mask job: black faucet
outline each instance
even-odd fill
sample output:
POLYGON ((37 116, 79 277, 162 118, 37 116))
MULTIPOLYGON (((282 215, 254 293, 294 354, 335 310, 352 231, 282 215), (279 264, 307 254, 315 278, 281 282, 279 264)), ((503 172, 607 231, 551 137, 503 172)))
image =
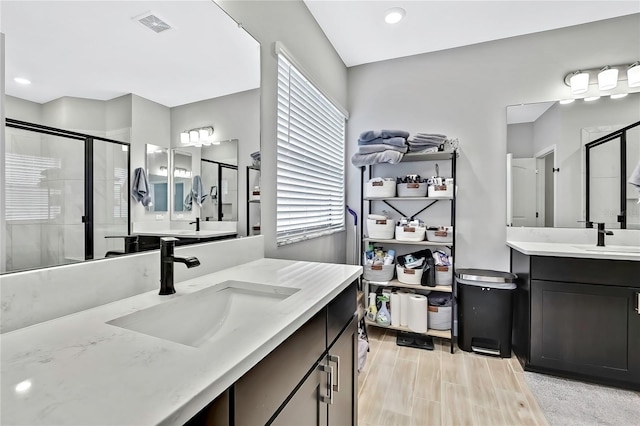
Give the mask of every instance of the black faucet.
POLYGON ((605 229, 605 223, 597 223, 597 246, 600 247, 604 247, 605 245, 605 235, 614 235, 612 231, 606 230, 605 229))
POLYGON ((172 237, 160 237, 161 273, 161 279, 159 295, 168 295, 176 293, 174 286, 174 262, 184 263, 189 269, 200 265, 199 260, 195 257, 178 257, 174 256, 175 243, 179 239, 172 237))
POLYGON ((196 224, 196 232, 200 231, 200 218, 198 217, 196 217, 196 220, 192 222, 188 223, 191 224, 196 224))

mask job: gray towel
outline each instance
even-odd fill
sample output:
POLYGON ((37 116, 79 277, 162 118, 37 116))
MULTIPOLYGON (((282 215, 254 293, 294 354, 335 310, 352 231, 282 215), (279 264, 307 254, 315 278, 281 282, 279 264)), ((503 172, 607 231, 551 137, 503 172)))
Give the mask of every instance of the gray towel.
POLYGON ((384 163, 396 164, 400 162, 403 158, 404 154, 400 152, 391 150, 387 150, 382 152, 377 152, 369 154, 361 154, 357 153, 353 155, 351 161, 354 166, 358 167, 375 164, 384 163))
POLYGON ((366 145, 383 144, 397 146, 401 147, 406 145, 406 139, 401 137, 395 137, 391 138, 380 138, 372 139, 367 141, 359 139, 357 144, 361 146, 366 145))
POLYGON ((401 137, 405 139, 410 136, 408 132, 401 130, 383 130, 379 131, 371 130, 367 130, 369 131, 362 132, 359 137, 359 140, 365 142, 380 138, 389 139, 387 138, 401 137))
POLYGON ((632 185, 640 192, 640 161, 631 174, 630 179, 627 181, 632 185))
POLYGON ((408 148, 406 145, 402 146, 398 146, 383 144, 369 144, 365 145, 360 145, 358 152, 360 154, 367 154, 389 150, 397 151, 402 153, 406 153, 408 148))
POLYGON ((150 188, 146 173, 143 168, 136 168, 134 171, 134 176, 132 184, 132 196, 137 202, 141 202, 144 207, 148 207, 152 205, 150 193, 150 188))
POLYGON ((192 199, 201 207, 204 200, 206 199, 207 195, 204 190, 204 188, 200 174, 193 177, 192 189, 191 193, 192 195, 192 199))

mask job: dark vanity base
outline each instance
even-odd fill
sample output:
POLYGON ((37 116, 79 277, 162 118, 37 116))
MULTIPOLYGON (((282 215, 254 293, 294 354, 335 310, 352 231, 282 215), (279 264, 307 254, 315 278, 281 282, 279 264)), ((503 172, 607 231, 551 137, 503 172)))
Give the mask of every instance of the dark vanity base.
MULTIPOLYGON (((176 237, 179 241, 176 242, 176 246, 190 245, 192 244, 222 240, 236 238, 238 234, 231 234, 229 235, 225 235, 210 237, 201 237, 197 238, 187 237, 176 237)), ((159 249, 160 245, 160 239, 163 235, 138 235, 138 252, 159 249)))
POLYGON ((640 389, 640 314, 637 310, 640 290, 640 263, 631 261, 534 256, 525 255, 512 248, 511 253, 511 271, 518 275, 514 309, 513 347, 516 355, 526 371, 547 373, 564 377, 629 389, 640 389))

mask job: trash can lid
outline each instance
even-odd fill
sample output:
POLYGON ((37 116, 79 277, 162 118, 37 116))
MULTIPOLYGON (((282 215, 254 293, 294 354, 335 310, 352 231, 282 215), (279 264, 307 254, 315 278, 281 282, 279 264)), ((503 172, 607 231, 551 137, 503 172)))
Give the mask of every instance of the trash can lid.
POLYGON ((456 269, 456 277, 460 279, 472 281, 478 281, 496 283, 513 283, 517 279, 517 275, 511 273, 499 271, 479 269, 456 269))

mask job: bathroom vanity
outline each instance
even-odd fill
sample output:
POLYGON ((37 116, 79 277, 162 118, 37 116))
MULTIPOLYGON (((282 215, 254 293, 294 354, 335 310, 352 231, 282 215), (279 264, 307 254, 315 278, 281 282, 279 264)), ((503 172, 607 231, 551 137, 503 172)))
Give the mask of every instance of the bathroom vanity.
POLYGON ((513 350, 526 371, 547 373, 631 389, 640 389, 640 247, 599 247, 575 244, 507 242, 511 249, 511 271, 518 275, 514 307, 513 350))
MULTIPOLYGON (((177 280, 175 295, 159 296, 157 289, 0 334, 2 377, 2 424, 200 424, 213 421, 217 424, 287 424, 303 422, 307 419, 326 424, 356 424, 357 354, 356 295, 355 281, 361 273, 361 266, 329 264, 261 258, 185 280, 177 280)), ((200 257, 204 271, 211 263, 206 255, 219 256, 224 252, 240 254, 253 237, 185 247, 181 249, 200 257)), ((93 268, 151 260, 155 271, 157 253, 147 252, 100 262, 93 268)))

